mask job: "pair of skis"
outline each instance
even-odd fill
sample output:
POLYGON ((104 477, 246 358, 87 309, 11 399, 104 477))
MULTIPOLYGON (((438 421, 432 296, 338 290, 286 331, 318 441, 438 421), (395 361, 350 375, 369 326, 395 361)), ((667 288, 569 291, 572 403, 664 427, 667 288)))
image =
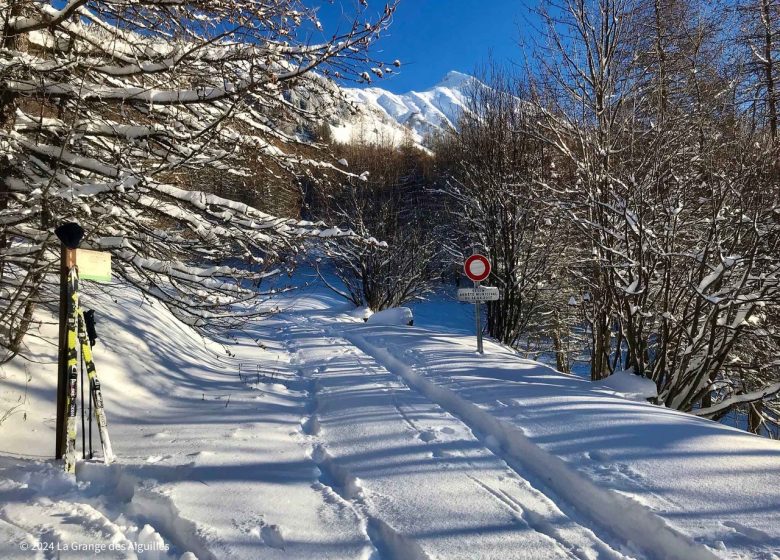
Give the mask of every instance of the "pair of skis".
POLYGON ((101 389, 93 359, 84 316, 79 304, 79 282, 77 269, 73 267, 69 272, 68 279, 67 340, 67 359, 68 387, 66 405, 67 414, 65 456, 65 472, 75 473, 77 428, 77 404, 79 345, 82 359, 85 363, 94 407, 94 412, 103 451, 105 464, 113 463, 114 457, 108 433, 101 389))

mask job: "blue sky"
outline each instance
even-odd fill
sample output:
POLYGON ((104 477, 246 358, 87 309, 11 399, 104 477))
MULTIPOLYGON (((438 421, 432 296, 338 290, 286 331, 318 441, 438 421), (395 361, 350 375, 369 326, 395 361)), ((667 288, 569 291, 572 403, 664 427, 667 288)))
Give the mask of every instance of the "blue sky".
MULTIPOLYGON (((490 56, 498 62, 518 61, 522 58, 518 43, 522 34, 528 33, 529 6, 535 5, 535 0, 401 0, 392 24, 374 48, 374 55, 386 61, 401 59, 403 66, 399 74, 391 78, 375 81, 373 85, 399 93, 415 90, 424 90, 438 83, 449 70, 471 73, 490 56)), ((320 16, 326 33, 333 33, 340 22, 342 29, 347 26, 347 18, 355 13, 356 0, 334 0, 333 5, 326 1, 321 2, 320 16)), ((385 1, 368 0, 369 14, 384 9, 385 1)))

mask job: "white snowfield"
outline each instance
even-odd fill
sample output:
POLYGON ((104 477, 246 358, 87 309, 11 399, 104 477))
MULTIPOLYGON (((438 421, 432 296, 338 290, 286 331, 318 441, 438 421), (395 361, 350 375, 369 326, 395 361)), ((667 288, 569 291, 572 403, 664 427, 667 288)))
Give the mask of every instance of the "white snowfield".
POLYGON ((100 341, 95 350, 117 462, 107 467, 98 459, 80 462, 75 481, 49 459, 54 447, 54 369, 53 325, 46 325, 25 354, 37 362, 16 360, 2 369, 0 412, 27 386, 26 420, 17 412, 0 425, 0 558, 285 559, 621 559, 780 558, 780 445, 724 426, 620 396, 618 387, 594 387, 486 341, 484 357, 474 353, 474 336, 449 333, 416 317, 414 326, 367 323, 324 294, 299 294, 281 302, 284 310, 221 345, 201 340, 162 308, 123 288, 108 295, 85 295, 83 304, 97 308, 100 341))

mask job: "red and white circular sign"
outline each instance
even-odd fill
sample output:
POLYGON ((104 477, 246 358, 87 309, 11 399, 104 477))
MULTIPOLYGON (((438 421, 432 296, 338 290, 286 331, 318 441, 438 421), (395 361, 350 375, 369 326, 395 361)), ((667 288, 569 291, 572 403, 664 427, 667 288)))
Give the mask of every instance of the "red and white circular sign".
POLYGON ((485 256, 478 254, 473 254, 465 261, 464 268, 465 272, 468 278, 475 282, 480 282, 486 279, 490 275, 491 267, 489 260, 485 256))

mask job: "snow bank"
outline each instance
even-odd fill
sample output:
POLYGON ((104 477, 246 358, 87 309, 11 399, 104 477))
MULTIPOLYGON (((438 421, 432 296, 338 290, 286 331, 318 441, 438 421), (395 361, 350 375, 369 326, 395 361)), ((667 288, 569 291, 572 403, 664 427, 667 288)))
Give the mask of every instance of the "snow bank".
POLYGON ((396 307, 378 312, 368 317, 367 322, 373 325, 413 325, 413 314, 410 308, 404 307, 396 307))
POLYGON ((373 314, 373 311, 369 308, 365 306, 361 306, 352 310, 348 313, 350 316, 363 321, 368 321, 369 317, 373 314))
POLYGON ((618 371, 604 379, 592 382, 594 386, 630 399, 635 400, 643 401, 657 397, 657 388, 654 382, 647 378, 636 375, 630 371, 618 371))

